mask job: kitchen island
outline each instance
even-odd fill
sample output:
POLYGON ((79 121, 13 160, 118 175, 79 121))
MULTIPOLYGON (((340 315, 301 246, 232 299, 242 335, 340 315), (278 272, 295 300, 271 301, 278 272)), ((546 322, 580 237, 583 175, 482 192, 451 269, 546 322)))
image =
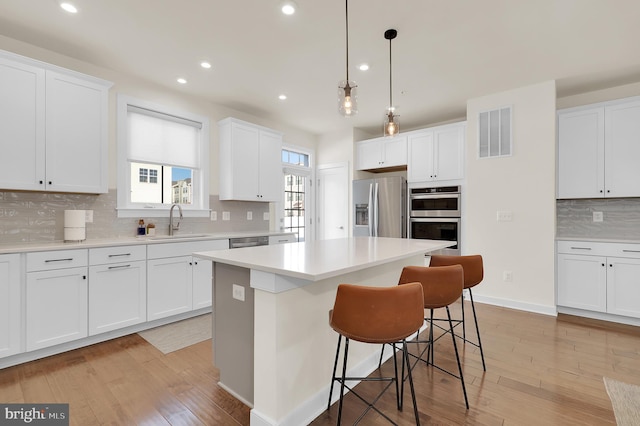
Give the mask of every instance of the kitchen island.
MULTIPOLYGON (((455 242, 392 238, 358 237, 195 253, 194 255, 214 261, 214 364, 220 369, 220 385, 252 407, 251 426, 308 424, 326 408, 337 335, 328 325, 328 312, 333 306, 337 287, 341 282, 374 286, 396 286, 402 268, 407 265, 424 265, 426 253, 451 246, 455 242)), ((349 371, 365 376, 377 368, 380 345, 367 345, 354 342, 350 350, 349 371)))

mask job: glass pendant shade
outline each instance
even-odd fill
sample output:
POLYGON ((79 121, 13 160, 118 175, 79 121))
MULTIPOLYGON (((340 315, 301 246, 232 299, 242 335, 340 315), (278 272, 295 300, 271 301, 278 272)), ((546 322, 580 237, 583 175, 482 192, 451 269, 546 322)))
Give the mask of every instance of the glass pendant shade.
POLYGON ((384 124, 384 136, 394 136, 398 134, 400 129, 399 120, 399 116, 394 114, 390 109, 386 116, 384 124))
POLYGON ((357 87, 356 83, 352 80, 343 80, 340 84, 338 88, 338 107, 339 113, 345 117, 349 117, 354 115, 358 112, 357 97, 357 87))

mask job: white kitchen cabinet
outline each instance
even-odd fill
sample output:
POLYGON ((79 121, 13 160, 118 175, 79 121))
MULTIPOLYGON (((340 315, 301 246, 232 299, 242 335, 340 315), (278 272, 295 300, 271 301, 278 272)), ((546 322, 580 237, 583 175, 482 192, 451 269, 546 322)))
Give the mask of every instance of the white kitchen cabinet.
POLYGON ((625 100, 596 104, 590 106, 567 109, 558 112, 558 165, 557 198, 572 198, 635 197, 640 196, 640 98, 630 98, 625 100))
POLYGON ((222 249, 228 249, 229 245, 228 239, 217 240, 171 243, 152 245, 148 247, 147 258, 147 320, 149 321, 170 316, 189 311, 212 306, 212 262, 191 256, 192 253, 222 249))
POLYGON ((8 189, 88 193, 106 193, 108 160, 107 143, 108 91, 111 83, 102 80, 5 52, 0 52, 0 148, 4 154, 0 160, 0 188, 8 189))
POLYGON ((625 258, 607 257, 607 312, 614 314, 638 318, 640 318, 640 259, 625 258))
POLYGON ((220 200, 236 200, 274 202, 281 200, 283 191, 283 178, 281 158, 282 142, 282 134, 273 130, 232 118, 227 118, 218 123, 220 135, 220 161, 219 165, 220 173, 220 200))
POLYGON ((453 180, 463 179, 464 175, 464 150, 466 123, 456 123, 449 125, 444 125, 408 133, 408 155, 407 178, 408 183, 453 180))
POLYGON ((212 306, 212 280, 213 262, 210 260, 193 257, 192 260, 192 309, 195 310, 212 306))
POLYGON ((558 262, 557 266, 558 282, 557 301, 558 305, 598 312, 607 312, 607 299, 606 258, 601 256, 593 256, 566 254, 558 254, 558 262))
POLYGON ((597 312, 640 319, 640 244, 573 241, 558 241, 557 268, 557 305, 592 312, 597 312))
POLYGON ((407 137, 403 134, 392 137, 383 137, 362 141, 356 143, 356 170, 368 170, 398 168, 404 168, 407 164, 407 137))
POLYGON ((87 337, 88 333, 88 283, 87 250, 63 250, 47 252, 28 253, 26 257, 26 350, 31 351, 87 337))
POLYGON ((89 249, 89 282, 88 305, 89 317, 88 321, 89 335, 93 335, 145 322, 147 318, 146 311, 146 286, 147 282, 146 271, 146 246, 121 246, 89 249))
POLYGON ((16 354, 21 352, 21 315, 22 313, 20 271, 20 254, 7 254, 5 255, 0 255, 0 358, 16 354))

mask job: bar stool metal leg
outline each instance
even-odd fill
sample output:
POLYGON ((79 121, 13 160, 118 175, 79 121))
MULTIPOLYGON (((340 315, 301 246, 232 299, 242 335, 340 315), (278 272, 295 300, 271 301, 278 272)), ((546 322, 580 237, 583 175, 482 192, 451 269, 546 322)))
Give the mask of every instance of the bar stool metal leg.
POLYGON ((469 293, 471 302, 472 310, 474 318, 474 323, 475 323, 477 335, 478 345, 477 345, 480 351, 483 368, 484 371, 486 371, 486 367, 485 362, 483 350, 480 334, 474 303, 471 289, 469 289, 469 293))
POLYGON ((454 350, 458 367, 459 374, 459 378, 461 382, 462 387, 465 401, 466 408, 469 409, 469 405, 463 375, 461 364, 457 348, 456 337, 454 333, 453 322, 452 323, 449 307, 447 306, 446 308, 448 320, 449 322, 454 350))
POLYGON ((339 355, 339 351, 341 346, 341 342, 342 336, 340 333, 338 336, 338 341, 337 345, 336 352, 333 369, 329 395, 328 401, 327 410, 329 410, 331 405, 331 400, 335 381, 336 377, 336 372, 339 355))

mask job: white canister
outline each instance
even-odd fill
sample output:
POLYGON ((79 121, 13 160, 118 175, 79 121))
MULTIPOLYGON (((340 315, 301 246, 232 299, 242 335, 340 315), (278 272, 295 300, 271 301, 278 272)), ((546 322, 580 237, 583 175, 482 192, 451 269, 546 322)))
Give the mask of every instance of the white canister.
POLYGON ((65 210, 64 215, 64 241, 84 241, 86 238, 85 215, 85 210, 65 210))

